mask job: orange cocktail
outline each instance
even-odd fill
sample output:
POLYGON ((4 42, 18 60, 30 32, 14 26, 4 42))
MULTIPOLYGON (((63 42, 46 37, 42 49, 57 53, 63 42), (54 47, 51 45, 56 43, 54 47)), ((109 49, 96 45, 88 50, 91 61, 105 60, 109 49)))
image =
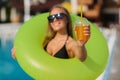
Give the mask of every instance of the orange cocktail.
POLYGON ((80 25, 81 26, 75 26, 75 31, 76 39, 80 41, 86 41, 90 38, 84 34, 84 28, 88 28, 90 26, 88 25, 84 26, 80 25))
POLYGON ((81 22, 81 20, 77 20, 75 23, 74 27, 76 38, 77 40, 82 41, 87 41, 89 38, 89 36, 85 35, 85 31, 84 33, 85 29, 84 31, 85 28, 89 28, 90 26, 88 22, 84 17, 81 22))

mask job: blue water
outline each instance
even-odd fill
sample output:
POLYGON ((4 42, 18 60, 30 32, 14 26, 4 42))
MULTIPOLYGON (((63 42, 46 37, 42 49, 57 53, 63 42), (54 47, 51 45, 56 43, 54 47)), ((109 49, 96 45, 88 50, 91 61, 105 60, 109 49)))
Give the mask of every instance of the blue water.
POLYGON ((1 39, 0 42, 0 80, 34 80, 24 72, 19 65, 16 60, 14 60, 11 56, 11 49, 13 46, 13 41, 12 40, 8 40, 6 41, 6 45, 3 46, 1 42, 1 39))

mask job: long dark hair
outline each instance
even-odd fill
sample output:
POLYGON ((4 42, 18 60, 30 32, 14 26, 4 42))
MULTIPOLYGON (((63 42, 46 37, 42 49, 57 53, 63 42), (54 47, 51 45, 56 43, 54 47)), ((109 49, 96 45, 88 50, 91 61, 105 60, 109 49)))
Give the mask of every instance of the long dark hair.
MULTIPOLYGON (((49 12, 51 12, 53 9, 58 8, 59 8, 65 11, 65 13, 67 16, 68 23, 66 27, 67 27, 67 32, 68 36, 69 36, 73 37, 72 30, 72 24, 69 12, 68 13, 67 9, 58 4, 56 5, 55 5, 51 8, 49 12)), ((49 42, 49 41, 55 37, 56 33, 52 28, 49 22, 48 25, 48 26, 45 39, 43 43, 43 47, 45 48, 46 46, 49 42)))

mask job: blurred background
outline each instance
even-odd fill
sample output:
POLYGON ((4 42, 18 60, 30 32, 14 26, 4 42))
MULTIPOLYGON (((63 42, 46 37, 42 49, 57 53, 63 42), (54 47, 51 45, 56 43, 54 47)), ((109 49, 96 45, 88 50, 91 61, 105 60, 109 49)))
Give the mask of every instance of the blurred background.
POLYGON ((83 6, 83 16, 85 17, 95 24, 100 30, 103 34, 106 40, 107 40, 109 51, 109 58, 108 63, 105 70, 102 74, 97 80, 120 80, 120 57, 119 59, 120 53, 120 29, 120 0, 0 0, 0 80, 34 80, 29 76, 21 69, 16 60, 13 59, 11 55, 11 49, 13 46, 14 36, 15 38, 16 33, 22 24, 28 20, 33 16, 44 13, 44 12, 48 12, 51 7, 56 4, 60 4, 66 8, 67 8, 69 12, 77 15, 80 16, 80 4, 84 5, 83 6))

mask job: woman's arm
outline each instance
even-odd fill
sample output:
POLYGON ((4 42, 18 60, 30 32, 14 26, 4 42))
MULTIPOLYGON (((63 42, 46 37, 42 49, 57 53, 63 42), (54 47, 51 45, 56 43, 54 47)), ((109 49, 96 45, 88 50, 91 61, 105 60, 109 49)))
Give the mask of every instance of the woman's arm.
POLYGON ((81 41, 76 41, 71 38, 69 38, 67 42, 66 48, 68 52, 69 57, 71 58, 75 57, 79 59, 79 60, 83 62, 83 60, 84 62, 87 56, 87 52, 84 45, 79 42, 81 41))
POLYGON ((80 59, 81 61, 85 61, 87 57, 87 52, 85 46, 86 45, 81 45, 83 46, 79 46, 79 49, 81 49, 80 52, 81 54, 80 59))
POLYGON ((90 33, 91 35, 90 31, 90 27, 87 28, 84 28, 84 32, 83 30, 85 36, 88 38, 88 40, 84 41, 78 41, 80 40, 76 41, 75 41, 71 38, 69 38, 69 40, 67 42, 68 45, 67 45, 69 53, 72 53, 74 58, 74 55, 76 57, 81 61, 85 61, 85 60, 87 57, 87 52, 85 47, 85 43, 86 44, 90 37, 90 33))
POLYGON ((71 48, 71 51, 75 56, 77 58, 81 61, 82 61, 82 62, 86 60, 87 56, 87 52, 85 46, 83 44, 82 47, 79 41, 76 42, 76 44, 75 42, 71 48))

